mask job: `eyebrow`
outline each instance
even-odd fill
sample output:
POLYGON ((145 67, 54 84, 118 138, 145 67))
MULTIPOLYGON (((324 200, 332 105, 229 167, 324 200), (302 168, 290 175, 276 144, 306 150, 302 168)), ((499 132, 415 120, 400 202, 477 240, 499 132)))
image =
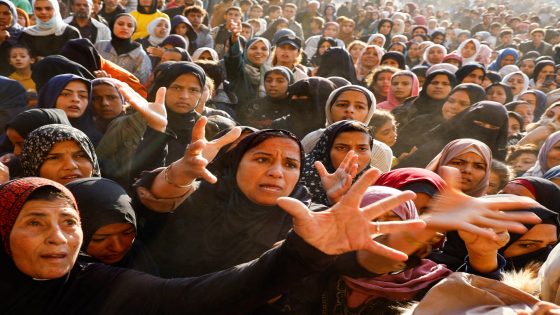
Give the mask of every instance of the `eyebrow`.
MULTIPOLYGON (((258 155, 273 156, 273 154, 268 153, 260 151, 256 151, 258 152, 254 152, 253 155, 258 155)), ((294 162, 300 163, 300 160, 296 158, 286 157, 286 159, 287 159, 294 162)))
POLYGON ((92 236, 100 237, 101 236, 112 236, 110 235, 125 233, 130 231, 137 230, 133 227, 131 227, 127 229, 117 233, 113 233, 103 234, 96 233, 92 236))
POLYGON ((63 91, 76 92, 83 92, 88 93, 88 91, 86 90, 81 89, 77 90, 67 89, 69 88, 64 88, 63 91))

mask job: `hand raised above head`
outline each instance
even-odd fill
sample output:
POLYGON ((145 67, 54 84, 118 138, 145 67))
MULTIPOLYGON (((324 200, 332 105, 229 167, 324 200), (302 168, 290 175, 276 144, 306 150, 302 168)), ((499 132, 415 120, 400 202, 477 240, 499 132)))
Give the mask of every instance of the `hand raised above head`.
POLYGON ((159 88, 157 92, 155 102, 149 102, 125 83, 115 80, 119 91, 125 99, 136 111, 140 113, 150 127, 151 128, 160 132, 165 132, 167 125, 167 113, 165 105, 166 88, 164 87, 159 88))
POLYGON ((372 239, 373 235, 407 230, 424 229, 425 223, 419 220, 392 222, 370 222, 374 219, 404 202, 414 198, 415 194, 411 192, 404 192, 399 195, 387 198, 362 208, 360 206, 363 195, 368 187, 379 177, 379 171, 374 168, 364 173, 340 200, 328 210, 319 212, 312 212, 298 200, 287 197, 279 198, 277 203, 294 218, 294 231, 310 244, 327 254, 339 254, 350 251, 365 250, 385 256, 395 260, 407 260, 407 255, 377 242, 372 239))

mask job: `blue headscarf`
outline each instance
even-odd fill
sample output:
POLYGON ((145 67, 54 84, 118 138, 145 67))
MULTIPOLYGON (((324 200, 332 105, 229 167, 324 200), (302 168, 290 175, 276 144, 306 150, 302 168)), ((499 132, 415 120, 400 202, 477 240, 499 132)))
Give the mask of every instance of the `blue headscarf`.
POLYGON ((16 7, 11 1, 7 0, 0 0, 0 5, 6 5, 9 9, 11 13, 12 17, 11 25, 8 26, 6 30, 7 30, 11 37, 6 40, 10 43, 11 43, 15 44, 18 40, 20 35, 24 28, 17 23, 18 17, 16 7))
POLYGON ((97 130, 93 118, 93 112, 91 107, 92 89, 91 81, 79 76, 72 74, 61 74, 50 79, 42 88, 39 93, 38 100, 38 108, 56 108, 56 103, 59 96, 65 87, 72 81, 78 81, 82 82, 86 85, 88 92, 88 105, 83 115, 79 118, 69 119, 72 126, 80 130, 86 134, 95 145, 99 142, 102 136, 101 132, 97 130))
POLYGON ((506 56, 511 55, 514 57, 514 64, 516 64, 519 56, 517 50, 516 50, 512 48, 507 48, 500 50, 498 55, 495 61, 494 61, 489 65, 488 70, 494 71, 498 71, 502 68, 500 64, 501 64, 502 61, 506 56))
POLYGON ((543 178, 546 179, 550 180, 560 178, 560 165, 558 165, 554 167, 548 170, 548 171, 544 173, 543 178))

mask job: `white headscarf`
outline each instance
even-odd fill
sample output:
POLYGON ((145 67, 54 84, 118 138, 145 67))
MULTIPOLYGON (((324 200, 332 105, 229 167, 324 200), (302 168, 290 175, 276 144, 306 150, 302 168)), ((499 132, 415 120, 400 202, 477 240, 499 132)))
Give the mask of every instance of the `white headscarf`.
POLYGON ((34 9, 36 1, 48 1, 53 8, 53 16, 48 22, 44 22, 37 18, 36 19, 36 25, 31 26, 24 29, 25 33, 35 36, 46 36, 54 34, 56 36, 61 36, 64 32, 67 26, 67 24, 63 22, 60 11, 59 5, 56 0, 33 0, 32 4, 34 9))
POLYGON ((469 38, 462 42, 459 46, 456 51, 461 57, 463 57, 463 64, 465 64, 471 62, 475 62, 481 48, 481 44, 478 40, 473 38, 469 38), (461 51, 468 42, 472 42, 475 46, 475 52, 472 56, 467 58, 462 55, 461 51))
POLYGON ((524 83, 523 89, 518 94, 514 95, 513 99, 516 100, 517 100, 518 96, 529 88, 530 80, 527 76, 526 74, 521 71, 515 71, 504 76, 501 82, 509 86, 508 82, 507 81, 514 75, 520 75, 523 77, 524 83))
MULTIPOLYGON (((437 48, 438 48, 442 49, 443 53, 443 55, 444 57, 447 53, 447 49, 442 45, 438 44, 433 44, 429 46, 424 50, 423 58, 424 62, 429 65, 433 65, 429 62, 428 57, 429 53, 432 49, 437 48)), ((443 57, 441 58, 443 59, 443 57)))
POLYGON ((368 39, 367 44, 370 45, 374 45, 373 42, 373 40, 377 38, 381 38, 383 42, 380 47, 384 47, 386 41, 386 37, 382 34, 378 33, 374 34, 372 34, 368 39))
POLYGON ((198 61, 200 57, 204 52, 208 52, 211 56, 213 61, 219 61, 219 57, 217 52, 214 49, 206 47, 202 47, 195 50, 192 56, 193 61, 198 61))
POLYGON ((153 20, 149 23, 147 29, 149 34, 148 41, 152 46, 159 46, 168 35, 169 35, 171 26, 170 21, 166 18, 161 17, 153 20), (157 37, 155 34, 155 30, 156 26, 162 21, 166 22, 168 27, 167 28, 166 34, 162 37, 157 37))

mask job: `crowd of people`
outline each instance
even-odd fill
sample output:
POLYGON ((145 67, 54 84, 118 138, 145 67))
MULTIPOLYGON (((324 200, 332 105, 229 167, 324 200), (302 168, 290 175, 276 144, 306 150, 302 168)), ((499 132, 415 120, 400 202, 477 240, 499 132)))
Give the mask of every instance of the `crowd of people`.
POLYGON ((560 314, 560 141, 560 3, 529 3, 517 0, 427 1, 235 0, 0 0, 0 314, 455 314, 560 314))

